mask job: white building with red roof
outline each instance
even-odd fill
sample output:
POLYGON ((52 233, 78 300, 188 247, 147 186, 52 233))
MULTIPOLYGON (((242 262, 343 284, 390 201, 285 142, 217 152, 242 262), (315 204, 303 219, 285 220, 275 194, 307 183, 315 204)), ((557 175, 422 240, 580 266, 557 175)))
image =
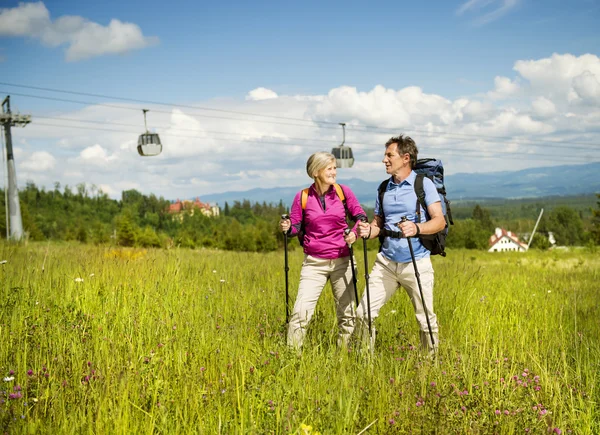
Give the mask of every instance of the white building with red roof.
POLYGON ((495 233, 490 237, 489 241, 490 247, 487 252, 501 252, 512 251, 523 252, 527 251, 527 244, 520 241, 517 236, 513 233, 502 228, 496 228, 495 233))

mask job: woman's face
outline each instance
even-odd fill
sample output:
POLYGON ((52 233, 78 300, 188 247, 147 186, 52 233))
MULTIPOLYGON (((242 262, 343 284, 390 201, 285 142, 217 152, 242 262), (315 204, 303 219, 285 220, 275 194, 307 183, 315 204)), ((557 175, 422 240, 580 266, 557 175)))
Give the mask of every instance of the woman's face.
POLYGON ((320 183, 327 185, 332 185, 336 183, 336 177, 337 171, 336 164, 335 160, 327 165, 324 169, 320 171, 316 178, 320 183))

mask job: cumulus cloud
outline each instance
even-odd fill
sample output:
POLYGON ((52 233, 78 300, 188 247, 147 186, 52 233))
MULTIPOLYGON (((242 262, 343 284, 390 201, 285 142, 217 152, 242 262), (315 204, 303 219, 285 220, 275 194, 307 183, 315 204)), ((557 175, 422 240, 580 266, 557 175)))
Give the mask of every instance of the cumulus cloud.
POLYGON ((518 6, 521 0, 469 0, 464 3, 456 10, 456 15, 461 16, 467 14, 474 16, 473 23, 478 26, 484 25, 501 18, 517 6, 518 6))
POLYGON ((520 60, 515 63, 513 69, 519 73, 524 79, 528 80, 533 91, 540 94, 544 94, 553 98, 557 98, 567 100, 573 90, 574 80, 578 77, 587 74, 596 78, 600 77, 600 58, 592 54, 586 54, 579 56, 575 56, 571 54, 558 54, 554 53, 551 57, 534 60, 520 60))
POLYGON ((277 93, 269 89, 263 87, 259 87, 249 92, 246 97, 246 100, 257 101, 277 98, 278 97, 277 93))
POLYGON ((40 40, 44 45, 52 47, 67 45, 65 56, 67 61, 77 61, 103 55, 122 54, 147 47, 158 43, 158 37, 145 37, 137 24, 124 22, 113 18, 107 26, 90 21, 83 17, 77 16, 61 16, 53 21, 48 10, 43 2, 36 3, 19 3, 18 7, 0 9, 0 36, 29 37, 40 40))
POLYGON ((489 93, 490 97, 495 99, 499 99, 508 98, 512 96, 518 92, 519 88, 519 84, 509 78, 500 76, 496 76, 494 80, 495 89, 489 93))
POLYGON ((557 112, 556 105, 552 101, 542 96, 534 99, 532 103, 532 110, 533 114, 539 118, 548 118, 554 116, 557 112))
POLYGON ((56 120, 52 128, 34 122, 18 132, 22 150, 15 150, 20 178, 50 185, 57 180, 63 184, 76 185, 84 180, 102 187, 105 192, 117 197, 123 188, 134 188, 171 199, 193 197, 204 194, 261 187, 308 185, 310 181, 304 171, 306 160, 311 153, 332 148, 341 142, 340 122, 346 122, 346 144, 352 147, 356 161, 352 169, 339 169, 338 179, 354 177, 373 181, 385 177, 382 146, 390 136, 405 132, 415 139, 423 157, 442 157, 449 173, 481 170, 481 158, 489 158, 487 166, 498 170, 513 170, 544 164, 577 163, 598 159, 598 152, 574 149, 563 159, 553 158, 543 146, 547 143, 576 141, 594 144, 600 140, 600 103, 598 99, 599 58, 595 56, 554 55, 546 59, 515 61, 515 77, 497 76, 487 92, 450 99, 415 86, 393 89, 381 85, 362 90, 349 86, 335 87, 325 94, 285 95, 263 99, 270 92, 251 90, 252 98, 210 100, 198 102, 199 106, 246 113, 202 117, 196 109, 149 107, 148 127, 161 135, 163 154, 145 159, 136 154, 137 137, 143 130, 143 118, 139 110, 116 111, 112 107, 94 106, 63 115, 64 119, 101 120, 104 124, 119 123, 124 125, 114 132, 72 129, 64 120, 56 120), (47 170, 40 171, 40 152, 51 149, 55 153, 54 160, 46 155, 47 170))
POLYGON ((21 168, 27 171, 36 172, 42 172, 47 171, 54 168, 56 164, 56 159, 49 153, 45 151, 35 151, 28 155, 23 162, 20 162, 20 168, 21 168))
POLYGON ((577 76, 573 79, 573 89, 583 101, 593 104, 600 104, 600 76, 586 70, 581 74, 577 76))

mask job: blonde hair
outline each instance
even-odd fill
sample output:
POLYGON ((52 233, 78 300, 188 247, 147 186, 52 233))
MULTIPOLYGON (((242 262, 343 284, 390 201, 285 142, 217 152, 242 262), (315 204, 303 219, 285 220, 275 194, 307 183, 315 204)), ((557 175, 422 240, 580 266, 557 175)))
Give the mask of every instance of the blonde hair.
POLYGON ((317 175, 331 163, 336 160, 334 155, 330 153, 321 151, 313 154, 308 158, 306 166, 306 171, 310 178, 315 179, 317 175))

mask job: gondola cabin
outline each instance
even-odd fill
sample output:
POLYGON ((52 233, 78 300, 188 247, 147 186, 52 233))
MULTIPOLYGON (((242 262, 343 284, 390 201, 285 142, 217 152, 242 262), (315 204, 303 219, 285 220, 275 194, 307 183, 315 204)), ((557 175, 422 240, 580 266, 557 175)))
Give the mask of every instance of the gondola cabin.
POLYGON ((151 133, 147 132, 140 135, 138 139, 138 144, 137 148, 139 155, 144 156, 156 156, 162 152, 162 146, 159 135, 156 133, 151 133))
POLYGON ((137 148, 139 155, 144 156, 156 156, 162 152, 162 146, 159 135, 156 133, 150 133, 148 130, 146 120, 146 113, 150 110, 146 109, 142 109, 144 116, 144 120, 146 131, 139 136, 138 140, 138 144, 137 148))
POLYGON ((332 148, 331 154, 336 158, 336 168, 349 168, 353 166, 354 160, 352 149, 349 147, 344 145, 345 141, 345 123, 339 123, 343 130, 343 139, 341 145, 336 147, 332 148))
POLYGON ((337 168, 349 168, 353 166, 354 160, 353 154, 351 148, 346 146, 341 145, 333 148, 331 152, 336 159, 336 164, 337 168))

